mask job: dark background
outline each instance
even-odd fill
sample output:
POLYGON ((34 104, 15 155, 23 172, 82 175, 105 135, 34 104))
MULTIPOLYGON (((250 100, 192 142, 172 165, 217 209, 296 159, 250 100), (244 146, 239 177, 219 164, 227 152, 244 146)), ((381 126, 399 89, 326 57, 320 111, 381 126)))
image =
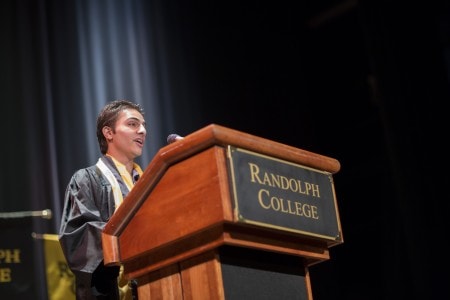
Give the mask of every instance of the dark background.
MULTIPOLYGON (((300 0, 271 2, 263 1, 222 2, 208 1, 137 1, 148 25, 152 27, 152 51, 165 59, 156 61, 155 81, 151 84, 168 89, 171 95, 163 94, 161 125, 151 124, 162 136, 173 132, 186 135, 209 124, 214 123, 338 159, 342 168, 334 177, 344 239, 344 243, 330 249, 330 260, 310 268, 314 300, 343 299, 443 299, 450 297, 447 244, 449 223, 447 115, 450 81, 450 8, 448 2, 412 3, 408 1, 368 1, 300 0)), ((55 220, 35 226, 47 232, 57 232, 63 192, 70 176, 76 168, 91 164, 77 128, 85 126, 81 115, 75 114, 80 103, 79 83, 72 72, 78 66, 74 56, 77 48, 70 31, 82 20, 71 16, 74 1, 6 1, 2 10, 2 122, 3 138, 0 210, 7 211, 50 208, 56 212, 55 220), (48 61, 43 60, 33 45, 41 45, 44 37, 48 46, 59 50, 50 54, 50 78, 40 78, 40 72, 48 61), (55 95, 61 89, 66 95, 49 101, 39 92, 52 82, 55 95), (55 128, 56 155, 48 155, 48 127, 55 128), (23 19, 29 20, 29 43, 18 43, 23 19), (49 105, 54 108, 53 122, 37 118, 49 105), (36 15, 46 18, 47 31, 34 26, 36 15), (46 123, 45 130, 29 126, 29 118, 34 116, 36 124, 46 123), (55 168, 45 168, 55 160, 59 161, 55 168)), ((149 138, 154 145, 163 146, 165 140, 149 138)))

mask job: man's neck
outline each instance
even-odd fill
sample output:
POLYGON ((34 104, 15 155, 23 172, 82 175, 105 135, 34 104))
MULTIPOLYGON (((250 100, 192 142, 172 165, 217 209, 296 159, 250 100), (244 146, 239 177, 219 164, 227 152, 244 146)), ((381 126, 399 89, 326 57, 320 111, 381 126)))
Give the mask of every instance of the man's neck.
POLYGON ((116 156, 110 153, 106 153, 106 155, 110 157, 115 161, 125 166, 126 170, 131 174, 134 167, 134 161, 126 158, 116 156))

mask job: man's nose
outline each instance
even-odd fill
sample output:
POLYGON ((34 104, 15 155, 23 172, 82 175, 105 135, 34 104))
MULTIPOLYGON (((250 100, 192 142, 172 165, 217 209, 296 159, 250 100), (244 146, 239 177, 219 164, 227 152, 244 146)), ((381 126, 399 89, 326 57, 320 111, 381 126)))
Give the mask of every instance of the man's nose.
POLYGON ((146 129, 144 125, 142 124, 139 126, 138 133, 142 133, 146 134, 146 129))

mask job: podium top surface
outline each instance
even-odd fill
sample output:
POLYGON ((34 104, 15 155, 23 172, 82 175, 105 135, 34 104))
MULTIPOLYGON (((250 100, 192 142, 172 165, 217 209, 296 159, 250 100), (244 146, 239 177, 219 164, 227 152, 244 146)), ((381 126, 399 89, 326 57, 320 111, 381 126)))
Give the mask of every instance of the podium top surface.
POLYGON ((162 148, 160 150, 155 157, 169 161, 183 159, 198 152, 215 145, 224 146, 232 146, 244 149, 272 157, 277 158, 334 174, 340 170, 340 163, 336 159, 277 142, 271 140, 235 130, 215 124, 211 124, 203 128, 188 135, 182 139, 177 141, 162 148))

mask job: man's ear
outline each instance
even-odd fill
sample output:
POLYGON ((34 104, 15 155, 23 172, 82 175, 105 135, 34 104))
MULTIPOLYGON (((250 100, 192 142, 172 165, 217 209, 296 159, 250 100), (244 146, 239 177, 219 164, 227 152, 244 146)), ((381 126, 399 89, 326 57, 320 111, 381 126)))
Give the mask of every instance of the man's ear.
POLYGON ((107 140, 112 140, 112 137, 113 133, 111 127, 107 126, 105 126, 102 128, 102 132, 104 136, 107 140))

